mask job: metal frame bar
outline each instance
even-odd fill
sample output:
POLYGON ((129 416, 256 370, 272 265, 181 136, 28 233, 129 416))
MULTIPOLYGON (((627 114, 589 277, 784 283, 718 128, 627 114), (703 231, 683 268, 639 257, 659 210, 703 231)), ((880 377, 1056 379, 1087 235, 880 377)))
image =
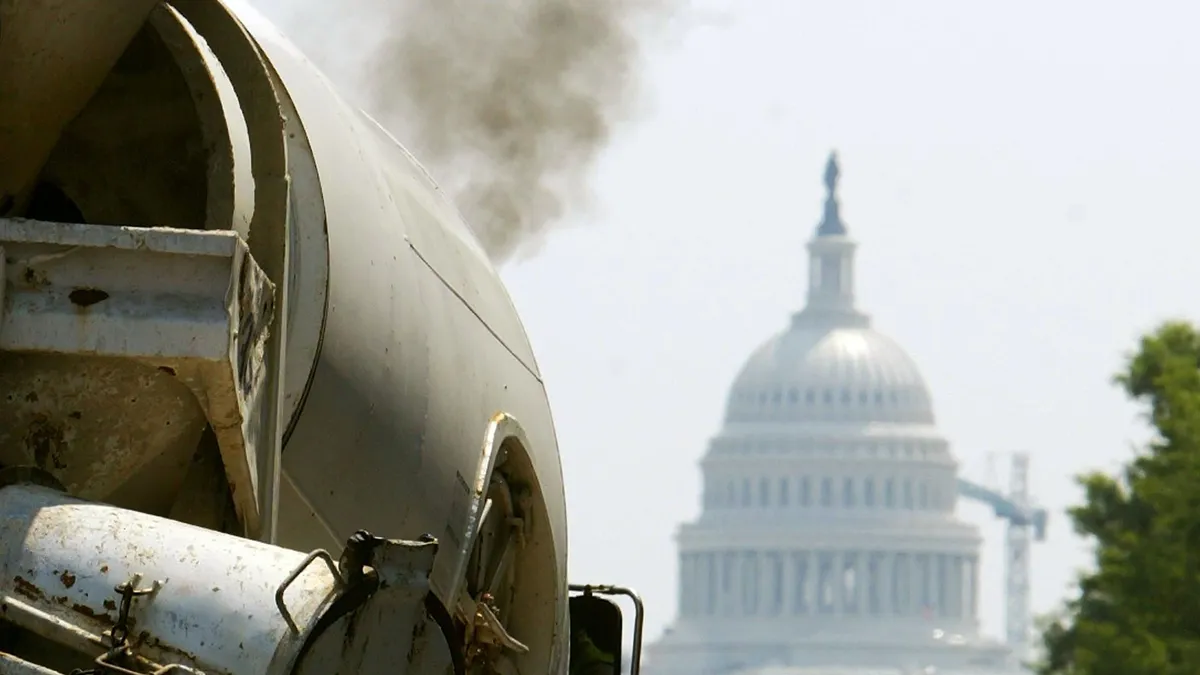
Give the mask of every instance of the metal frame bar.
POLYGON ((640 671, 643 638, 644 616, 644 604, 639 594, 628 588, 610 585, 589 585, 569 584, 569 591, 590 595, 624 596, 631 599, 635 606, 635 616, 630 675, 639 675, 640 671))

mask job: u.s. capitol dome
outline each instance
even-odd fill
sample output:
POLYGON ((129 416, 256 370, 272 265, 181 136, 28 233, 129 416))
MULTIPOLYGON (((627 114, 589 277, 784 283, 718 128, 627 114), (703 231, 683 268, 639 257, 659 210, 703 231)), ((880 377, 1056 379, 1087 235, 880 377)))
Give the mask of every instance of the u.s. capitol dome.
POLYGON ((975 674, 1009 672, 1009 648, 980 635, 978 617, 980 536, 975 528, 955 518, 957 463, 936 427, 932 396, 916 364, 897 343, 878 331, 855 304, 855 244, 842 220, 836 190, 840 170, 832 154, 825 172, 827 195, 823 216, 808 246, 810 264, 807 300, 803 308, 751 354, 730 388, 724 422, 701 461, 703 491, 700 517, 678 530, 679 599, 676 620, 647 651, 646 671, 654 675, 832 675, 902 673, 975 674))

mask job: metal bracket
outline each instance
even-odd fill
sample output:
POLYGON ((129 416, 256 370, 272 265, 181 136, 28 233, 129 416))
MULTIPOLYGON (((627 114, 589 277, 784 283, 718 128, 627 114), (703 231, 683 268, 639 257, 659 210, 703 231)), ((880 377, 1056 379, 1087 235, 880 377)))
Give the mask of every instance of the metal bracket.
POLYGON ((348 569, 360 564, 371 569, 361 577, 365 582, 348 584, 342 599, 351 601, 339 609, 336 602, 331 606, 328 617, 321 618, 296 662, 292 672, 299 675, 339 672, 368 673, 374 672, 403 673, 443 672, 452 661, 450 637, 428 612, 426 606, 430 591, 428 578, 437 550, 437 542, 429 536, 418 542, 382 539, 360 531, 351 540, 366 544, 346 559, 355 559, 348 569))
POLYGON ((639 675, 642 651, 644 620, 644 605, 640 595, 631 589, 609 585, 586 585, 570 584, 568 590, 586 595, 595 595, 624 596, 631 599, 635 607, 635 616, 630 675, 639 675))
POLYGON ((137 588, 137 584, 141 581, 141 574, 136 574, 127 581, 115 587, 114 591, 118 593, 121 599, 118 612, 118 618, 109 633, 112 649, 116 651, 127 647, 129 628, 129 613, 132 608, 133 600, 138 597, 152 595, 158 592, 163 585, 161 581, 154 581, 150 588, 137 588))

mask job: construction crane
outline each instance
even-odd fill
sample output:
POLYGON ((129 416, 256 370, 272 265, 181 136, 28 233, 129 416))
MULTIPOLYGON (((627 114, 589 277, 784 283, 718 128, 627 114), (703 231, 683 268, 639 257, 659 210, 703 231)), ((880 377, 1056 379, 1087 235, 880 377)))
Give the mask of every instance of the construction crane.
POLYGON ((1024 453, 1013 453, 1008 495, 959 477, 957 482, 959 495, 991 506, 997 518, 1008 521, 1006 544, 1006 641, 1013 649, 1014 657, 1022 661, 1028 653, 1031 630, 1030 550, 1034 541, 1040 542, 1045 540, 1047 513, 1044 508, 1035 508, 1031 502, 1028 486, 1029 456, 1024 453))

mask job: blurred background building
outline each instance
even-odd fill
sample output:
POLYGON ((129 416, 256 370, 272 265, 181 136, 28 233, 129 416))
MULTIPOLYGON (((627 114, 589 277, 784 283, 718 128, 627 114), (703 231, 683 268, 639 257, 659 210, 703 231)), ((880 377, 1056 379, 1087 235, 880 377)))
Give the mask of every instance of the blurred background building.
POLYGON ((676 620, 647 651, 646 671, 652 675, 768 674, 1012 673, 1026 655, 1028 632, 1028 543, 1044 529, 1044 512, 1031 510, 1023 493, 1024 459, 1019 460, 1014 491, 1008 496, 962 480, 948 442, 938 433, 931 395, 916 365, 900 346, 878 331, 855 303, 855 243, 841 217, 837 192, 839 165, 832 154, 825 170, 826 198, 823 216, 808 246, 809 269, 807 302, 786 327, 751 354, 729 391, 724 422, 702 459, 703 491, 701 515, 678 530, 679 597, 676 620), (985 501, 1011 523, 1007 571, 1010 600, 1008 644, 981 636, 979 628, 980 533, 954 515, 959 494, 985 501))

